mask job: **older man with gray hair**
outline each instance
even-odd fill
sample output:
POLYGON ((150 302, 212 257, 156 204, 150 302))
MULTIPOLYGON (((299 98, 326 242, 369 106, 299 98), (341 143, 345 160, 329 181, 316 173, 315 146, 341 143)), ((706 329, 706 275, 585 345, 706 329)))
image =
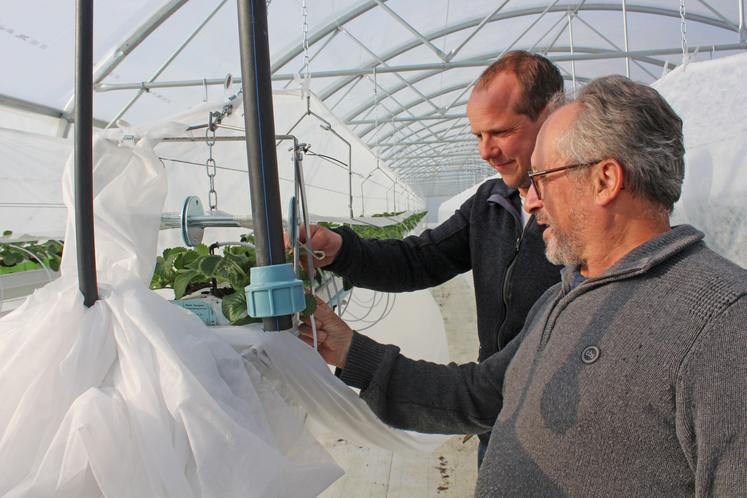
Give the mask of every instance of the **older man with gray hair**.
POLYGON ((622 497, 747 496, 747 271, 707 249, 701 232, 688 225, 670 227, 669 214, 680 193, 685 168, 681 120, 655 90, 617 75, 594 80, 584 87, 577 100, 558 109, 542 126, 532 158, 531 185, 525 207, 546 227, 543 235, 549 260, 565 265, 561 283, 547 290, 532 309, 519 338, 481 364, 439 365, 404 358, 395 346, 383 346, 351 330, 325 307, 320 312, 322 345, 320 351, 327 361, 342 368, 342 379, 361 389, 361 395, 382 419, 397 427, 437 433, 482 432, 492 426, 491 438, 478 480, 475 496, 618 496, 622 497))

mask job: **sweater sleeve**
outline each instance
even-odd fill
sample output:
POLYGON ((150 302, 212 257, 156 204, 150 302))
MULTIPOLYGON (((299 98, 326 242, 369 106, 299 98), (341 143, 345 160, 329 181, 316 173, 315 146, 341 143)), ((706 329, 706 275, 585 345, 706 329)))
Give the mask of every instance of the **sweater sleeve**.
POLYGON ((519 345, 520 340, 513 341, 505 348, 481 363, 454 364, 443 365, 420 360, 416 361, 402 356, 396 346, 382 345, 356 332, 347 359, 347 365, 341 372, 341 379, 348 384, 361 389, 361 397, 383 421, 395 427, 427 433, 458 434, 483 433, 491 429, 502 406, 502 388, 504 375, 510 361, 519 345))
POLYGON ((747 497, 747 296, 742 296, 706 326, 696 340, 681 367, 677 382, 677 434, 688 462, 694 474, 696 497, 747 497))
POLYGON ((436 228, 427 230, 418 236, 409 236, 402 240, 393 239, 387 240, 362 239, 347 227, 335 229, 343 238, 342 248, 336 259, 327 269, 347 278, 354 286, 389 292, 413 291, 438 285, 471 268, 469 231, 473 198, 469 199, 447 220, 436 228))

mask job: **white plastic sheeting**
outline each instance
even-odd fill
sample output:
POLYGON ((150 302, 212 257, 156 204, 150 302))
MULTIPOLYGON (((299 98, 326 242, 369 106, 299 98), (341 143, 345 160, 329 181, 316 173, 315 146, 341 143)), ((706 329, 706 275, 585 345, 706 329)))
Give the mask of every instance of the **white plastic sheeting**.
POLYGON ((41 238, 62 238, 64 230, 67 213, 62 202, 61 177, 64 164, 72 149, 70 141, 23 131, 0 128, 0 189, 0 232, 11 230, 16 238, 24 234, 41 236, 41 238))
POLYGON ((444 325, 439 308, 429 289, 418 291, 393 294, 388 294, 365 289, 354 288, 348 298, 349 303, 343 307, 344 311, 342 317, 351 327, 383 344, 396 344, 404 355, 413 359, 420 359, 438 363, 446 363, 450 361, 444 325))
MULTIPOLYGON (((0 230, 11 230, 18 235, 26 233, 48 238, 62 238, 66 215, 61 199, 61 178, 64 165, 72 146, 69 140, 0 127, 0 230)), ((395 186, 386 167, 377 168, 376 158, 369 149, 312 95, 310 109, 332 125, 332 129, 352 145, 352 190, 354 215, 379 213, 393 210, 395 186)), ((206 143, 201 140, 197 142, 167 142, 156 144, 155 149, 168 173, 168 190, 164 211, 179 212, 187 195, 198 195, 207 209, 209 184, 205 164, 209 152, 206 143)), ((315 215, 348 216, 349 192, 347 166, 307 154, 303 164, 309 208, 315 215)), ((230 214, 251 214, 245 143, 241 141, 216 142, 212 152, 217 166, 215 181, 219 209, 230 214)), ((186 133, 187 126, 208 124, 208 114, 212 111, 221 111, 223 100, 203 105, 177 115, 133 127, 126 132, 135 135, 156 134, 160 137, 205 137, 205 128, 186 133)), ((349 158, 348 146, 333 134, 320 126, 324 122, 312 116, 306 116, 292 132, 300 142, 311 144, 311 153, 319 153, 347 163, 349 158)), ((299 92, 277 92, 273 95, 276 130, 276 134, 286 134, 307 111, 306 101, 299 92)), ((277 148, 280 188, 283 213, 294 190, 291 141, 281 141, 277 148)), ((247 229, 225 229, 208 232, 217 240, 234 240, 247 229)), ((224 120, 224 124, 243 128, 242 107, 238 98, 232 115, 224 120)), ((178 229, 162 233, 161 247, 182 245, 178 229)), ((404 198, 401 185, 397 185, 397 209, 415 208, 417 202, 414 197, 404 198)), ((241 136, 240 131, 220 130, 219 135, 241 136)))
MULTIPOLYGON (((473 195, 474 195, 481 184, 491 179, 500 177, 497 175, 492 175, 479 183, 461 192, 441 203, 438 209, 438 223, 440 224, 453 215, 456 210, 468 199, 473 195)), ((486 169, 490 167, 487 162, 485 164, 486 169)))
POLYGON ((703 231, 710 247, 743 267, 747 267, 747 93, 744 88, 747 77, 747 55, 741 55, 690 64, 673 71, 653 85, 668 101, 683 120, 686 151, 686 171, 681 200, 675 205, 672 223, 689 223, 703 231))
MULTIPOLYGON (((317 0, 303 4, 297 0, 273 0, 268 7, 268 35, 273 84, 275 90, 309 88, 400 175, 401 180, 431 204, 439 202, 491 173, 481 167, 464 112, 469 88, 486 66, 510 48, 542 52, 557 63, 571 90, 596 76, 629 73, 636 81, 653 82, 665 67, 680 64, 683 31, 692 56, 701 60, 745 50, 742 0, 681 1, 663 0, 624 2, 617 0, 524 0, 518 1, 474 0, 384 1, 378 0, 317 0), (312 77, 304 79, 307 68, 312 77)), ((131 0, 124 2, 96 0, 94 11, 95 117, 105 123, 121 119, 133 124, 177 113, 203 101, 219 99, 226 74, 240 75, 236 2, 224 0, 131 0)), ((0 82, 0 102, 27 107, 28 102, 44 115, 69 117, 73 106, 74 2, 36 0, 29 2, 4 2, 0 26, 0 58, 8 69, 0 82)))
MULTIPOLYGON (((361 414, 368 408, 350 392, 340 395, 341 386, 311 349, 281 347, 289 338, 279 333, 254 347, 256 362, 243 360, 232 347, 190 313, 168 303, 147 288, 155 258, 159 218, 167 183, 162 169, 146 140, 133 147, 99 139, 96 146, 95 192, 96 259, 101 300, 86 309, 77 288, 75 238, 71 215, 68 220, 61 278, 37 291, 19 308, 0 320, 0 399, 0 495, 7 497, 119 497, 142 496, 176 497, 314 496, 340 476, 340 470, 304 428, 302 411, 293 409, 262 376, 274 372, 282 381, 284 373, 315 363, 314 386, 305 385, 313 378, 293 374, 296 392, 325 393, 324 400, 303 398, 297 404, 310 412, 327 407, 323 425, 336 426, 335 409, 341 396, 361 414)), ((368 414, 369 423, 350 430, 384 446, 429 448, 433 445, 387 428, 368 414)), ((65 172, 64 200, 72 214, 72 160, 65 172)))

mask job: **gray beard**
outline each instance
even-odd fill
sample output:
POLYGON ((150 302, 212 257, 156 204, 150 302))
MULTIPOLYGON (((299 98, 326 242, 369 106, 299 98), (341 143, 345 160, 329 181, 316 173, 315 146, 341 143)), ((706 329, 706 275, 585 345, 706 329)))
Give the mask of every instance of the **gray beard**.
POLYGON ((558 233, 554 227, 552 231, 552 236, 546 245, 546 249, 545 253, 548 261, 556 265, 571 266, 579 265, 583 263, 583 243, 578 235, 585 225, 585 216, 578 212, 574 212, 571 217, 570 223, 574 228, 567 233, 558 233))

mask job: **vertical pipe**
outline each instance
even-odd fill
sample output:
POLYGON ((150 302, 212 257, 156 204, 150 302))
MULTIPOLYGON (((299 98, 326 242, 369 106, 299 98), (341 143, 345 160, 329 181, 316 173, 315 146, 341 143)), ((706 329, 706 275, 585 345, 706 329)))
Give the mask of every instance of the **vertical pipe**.
POLYGON ((574 95, 576 92, 576 75, 575 71, 574 48, 574 42, 572 24, 572 15, 570 11, 567 12, 568 19, 569 37, 571 60, 571 64, 572 82, 574 95))
POLYGON ((740 43, 747 42, 747 31, 745 27, 745 15, 744 0, 738 0, 739 25, 739 31, 738 29, 740 43))
MULTIPOLYGON (((623 18, 624 38, 624 49, 627 55, 629 51, 628 23, 627 22, 627 13, 626 0, 622 0, 622 14, 623 18)), ((630 78, 630 58, 626 55, 625 61, 626 73, 626 77, 630 78)))
MULTIPOLYGON (((237 0, 239 23, 239 36, 247 155, 253 219, 255 223, 254 235, 256 240, 257 264, 263 266, 285 263, 276 151, 274 140, 275 131, 273 114, 269 46, 267 28, 267 8, 265 0, 237 0)), ((268 331, 289 329, 292 325, 291 315, 263 319, 264 329, 268 331)))
POLYGON ((93 117, 93 0, 76 0, 75 53, 75 109, 74 114, 75 130, 74 155, 75 219, 79 288, 84 298, 85 306, 90 307, 98 300, 94 238, 93 185, 92 173, 93 167, 92 137, 93 117))
POLYGON ((348 172, 349 194, 349 214, 351 219, 354 218, 353 204, 352 183, 352 148, 349 142, 348 144, 349 149, 348 166, 348 172))

